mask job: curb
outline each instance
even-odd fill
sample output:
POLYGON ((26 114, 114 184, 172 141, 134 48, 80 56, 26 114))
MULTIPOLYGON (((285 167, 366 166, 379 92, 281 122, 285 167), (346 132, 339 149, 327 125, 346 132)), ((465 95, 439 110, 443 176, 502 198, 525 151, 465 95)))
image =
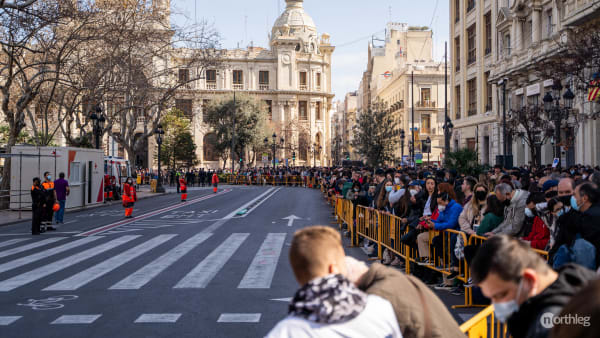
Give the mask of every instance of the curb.
MULTIPOLYGON (((67 210, 65 210, 65 214, 69 214, 71 213, 94 209, 107 206, 111 206, 113 203, 108 202, 111 204, 106 203, 96 204, 84 207, 75 208, 67 210)), ((31 221, 31 217, 25 217, 21 219, 4 223, 0 223, 0 227, 12 225, 28 221, 31 221)), ((150 195, 145 196, 138 198, 138 201, 170 194, 170 193, 167 192, 163 193, 157 193, 150 195)), ((29 214, 30 210, 26 210, 23 212, 29 214)))

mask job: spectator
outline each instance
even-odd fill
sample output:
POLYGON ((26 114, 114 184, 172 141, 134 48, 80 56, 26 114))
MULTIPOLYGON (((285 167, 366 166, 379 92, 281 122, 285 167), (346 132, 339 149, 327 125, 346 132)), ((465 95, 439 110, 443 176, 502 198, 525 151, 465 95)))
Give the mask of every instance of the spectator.
POLYGON ((526 337, 547 337, 549 333, 549 327, 542 325, 541 319, 546 313, 559 314, 568 301, 591 280, 595 278, 594 272, 576 265, 567 265, 557 272, 550 268, 542 258, 525 244, 506 235, 500 235, 493 237, 482 244, 471 265, 471 274, 474 283, 481 287, 483 294, 490 299, 494 305, 494 311, 497 319, 507 324, 510 335, 515 338, 526 337))
POLYGON ((359 289, 344 276, 347 272, 345 256, 340 235, 332 228, 321 226, 314 226, 297 231, 291 243, 289 258, 296 279, 301 286, 290 303, 288 316, 277 324, 266 337, 402 337, 394 311, 390 302, 376 295, 368 295, 359 289))
POLYGON ((593 183, 585 183, 576 187, 574 194, 571 198, 571 206, 573 209, 582 213, 580 224, 580 231, 582 238, 593 244, 596 249, 596 257, 599 257, 600 249, 600 192, 597 185, 593 183))
POLYGON ((506 183, 502 183, 494 188, 499 201, 505 203, 504 218, 502 223, 492 231, 485 235, 489 236, 497 234, 508 234, 514 236, 518 235, 521 231, 525 215, 526 202, 529 195, 529 192, 521 190, 516 190, 506 183))
POLYGON ((65 179, 65 175, 62 171, 59 175, 59 179, 55 180, 54 183, 57 198, 60 208, 57 212, 55 216, 55 224, 64 224, 64 214, 66 202, 66 198, 70 193, 70 189, 68 181, 65 179))
POLYGON ((536 204, 543 202, 545 199, 543 194, 539 193, 531 193, 527 199, 527 208, 525 209, 526 219, 525 223, 530 222, 532 223, 531 229, 525 237, 522 237, 522 240, 528 243, 533 248, 541 250, 544 250, 550 238, 550 231, 546 223, 537 215, 536 204))
MULTIPOLYGON (((480 224, 483 218, 483 211, 485 207, 488 191, 487 187, 481 184, 476 184, 474 187, 475 194, 471 194, 470 202, 466 203, 462 212, 460 215, 459 220, 460 229, 468 235, 472 235, 476 233, 476 229, 480 224)), ((469 181, 468 177, 465 182, 469 181)), ((463 183, 463 188, 464 186, 466 183, 463 183)))
POLYGON ((390 301, 394 309, 398 323, 401 329, 403 338, 432 337, 449 337, 464 338, 464 335, 446 307, 430 289, 417 278, 408 276, 397 270, 385 267, 378 263, 372 264, 369 268, 365 264, 350 257, 346 257, 348 269, 348 279, 368 294, 374 294, 390 301))
POLYGON ((461 186, 461 190, 464 195, 463 203, 461 203, 463 207, 470 202, 473 196, 473 192, 477 183, 476 179, 472 177, 469 176, 464 179, 462 184, 461 186))
POLYGON ((504 204, 500 202, 496 195, 490 195, 487 199, 486 206, 483 219, 477 231, 477 235, 482 236, 487 233, 492 232, 497 226, 501 224, 503 220, 504 208, 504 204))

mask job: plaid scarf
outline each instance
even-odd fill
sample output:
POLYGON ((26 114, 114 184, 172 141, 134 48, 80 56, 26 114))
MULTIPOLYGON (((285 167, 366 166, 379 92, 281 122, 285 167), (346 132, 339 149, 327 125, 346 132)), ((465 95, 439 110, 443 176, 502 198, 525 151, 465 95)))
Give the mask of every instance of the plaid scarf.
POLYGON ((343 276, 339 275, 330 275, 312 280, 297 291, 289 307, 289 314, 322 324, 333 324, 348 321, 355 318, 366 308, 367 294, 361 291, 343 276))

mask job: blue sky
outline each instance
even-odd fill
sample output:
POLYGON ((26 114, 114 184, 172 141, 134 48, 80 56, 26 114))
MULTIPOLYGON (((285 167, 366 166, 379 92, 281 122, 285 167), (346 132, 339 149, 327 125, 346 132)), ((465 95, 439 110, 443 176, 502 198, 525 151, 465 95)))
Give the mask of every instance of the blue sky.
MULTIPOLYGON (((449 32, 449 1, 444 0, 304 0, 305 11, 314 19, 319 33, 328 32, 331 36, 332 44, 338 46, 333 56, 332 72, 333 90, 337 99, 343 99, 345 93, 358 89, 359 82, 366 65, 368 43, 372 34, 377 33, 378 38, 383 38, 386 22, 391 21, 402 22, 417 26, 432 26, 434 33, 434 55, 436 60, 443 59, 444 41, 448 40, 449 32)), ((184 25, 188 22, 193 22, 195 15, 199 20, 204 19, 215 26, 221 36, 223 48, 233 48, 237 46, 246 47, 252 40, 255 46, 268 47, 268 33, 279 14, 278 9, 283 12, 285 0, 171 0, 174 15, 173 20, 175 24, 184 25)))

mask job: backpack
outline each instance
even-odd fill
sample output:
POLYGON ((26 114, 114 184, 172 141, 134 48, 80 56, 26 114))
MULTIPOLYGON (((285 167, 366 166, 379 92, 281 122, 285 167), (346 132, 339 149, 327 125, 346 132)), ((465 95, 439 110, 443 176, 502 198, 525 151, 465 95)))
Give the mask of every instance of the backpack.
POLYGON ((577 238, 574 244, 570 247, 565 244, 561 245, 554 256, 553 267, 555 270, 567 263, 575 263, 589 269, 596 270, 596 249, 590 242, 577 235, 577 238))

